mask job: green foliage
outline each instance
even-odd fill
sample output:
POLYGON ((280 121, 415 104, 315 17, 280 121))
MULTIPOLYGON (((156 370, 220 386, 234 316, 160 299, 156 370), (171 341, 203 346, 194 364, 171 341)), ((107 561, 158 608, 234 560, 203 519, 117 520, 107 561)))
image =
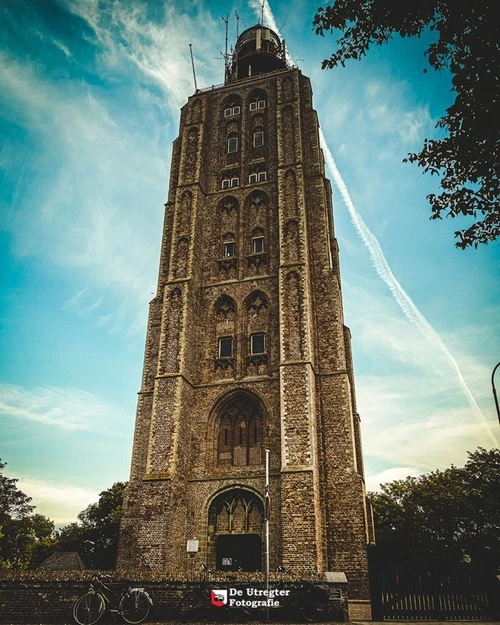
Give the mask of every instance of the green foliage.
POLYGON ((463 468, 451 467, 443 471, 435 471, 417 478, 410 477, 383 485, 381 492, 370 494, 374 511, 377 544, 387 562, 397 562, 410 561, 425 566, 457 567, 466 564, 483 568, 490 562, 500 562, 500 453, 499 449, 485 450, 480 448, 469 455, 468 461, 463 468))
POLYGON ((497 17, 497 5, 491 0, 351 0, 335 0, 332 5, 318 9, 313 22, 316 32, 322 35, 326 32, 342 31, 336 42, 338 48, 329 59, 323 60, 323 68, 332 68, 350 59, 359 59, 366 54, 370 46, 384 44, 395 34, 405 37, 419 36, 429 28, 437 37, 426 51, 427 60, 434 70, 448 69, 452 76, 452 89, 456 95, 455 101, 448 109, 437 125, 448 133, 443 140, 426 139, 421 152, 409 154, 406 161, 415 162, 427 172, 440 175, 442 192, 428 196, 432 212, 431 218, 466 216, 475 220, 469 228, 455 232, 457 239, 456 246, 462 249, 495 240, 500 235, 500 185, 498 179, 498 167, 500 159, 500 104, 499 100, 500 64, 500 22, 497 17))
POLYGON ((31 504, 31 499, 16 487, 17 479, 9 478, 2 473, 6 463, 0 461, 0 569, 19 569, 28 568, 32 562, 33 558, 37 559, 43 554, 43 550, 54 549, 55 545, 54 523, 45 516, 38 514, 31 514, 34 508, 31 504))
POLYGON ((98 502, 90 505, 78 515, 78 521, 66 526, 56 533, 53 521, 40 514, 33 514, 34 507, 30 498, 16 487, 17 479, 9 478, 2 473, 5 463, 0 460, 0 569, 14 569, 35 568, 56 550, 78 552, 86 564, 92 568, 105 570, 114 568, 116 562, 123 497, 126 483, 118 482, 108 489, 100 493, 98 502))
POLYGON ((3 469, 7 464, 0 459, 0 525, 6 518, 11 518, 20 519, 30 514, 34 508, 30 503, 32 499, 17 488, 16 484, 19 480, 7 477, 3 473, 3 469))
POLYGON ((117 482, 110 488, 100 493, 98 502, 90 505, 78 515, 78 521, 62 528, 59 537, 59 549, 63 551, 78 551, 85 563, 91 568, 105 570, 113 569, 116 563, 119 535, 119 531, 123 499, 126 483, 117 482))

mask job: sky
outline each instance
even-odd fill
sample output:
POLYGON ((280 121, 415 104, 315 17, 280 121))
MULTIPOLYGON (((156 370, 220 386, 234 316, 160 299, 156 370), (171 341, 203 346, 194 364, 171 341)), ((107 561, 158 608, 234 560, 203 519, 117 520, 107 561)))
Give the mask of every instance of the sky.
MULTIPOLYGON (((69 523, 114 482, 128 480, 137 395, 140 387, 148 306, 156 287, 164 203, 167 197, 172 140, 178 135, 179 109, 194 92, 189 46, 191 42, 199 89, 223 83, 225 34, 224 16, 229 16, 229 46, 235 43, 236 33, 260 21, 261 3, 155 0, 0 0, 0 355, 0 457, 8 463, 5 470, 32 499, 37 511, 50 517, 59 527, 69 523)), ((500 358, 500 242, 464 251, 454 248, 454 232, 465 223, 449 219, 431 222, 427 195, 438 190, 439 179, 402 160, 410 152, 420 150, 424 140, 441 136, 435 125, 452 101, 450 75, 429 70, 423 53, 431 35, 416 40, 396 39, 337 70, 321 70, 321 61, 334 50, 334 36, 317 37, 311 27, 317 3, 279 0, 265 5, 264 23, 279 30, 296 65, 312 80, 314 104, 319 116, 328 176, 332 180, 335 229, 339 241, 345 320, 352 333, 358 411, 361 417, 367 488, 374 491, 383 483, 467 462, 467 451, 498 446, 500 431, 491 390, 491 372, 500 358)))

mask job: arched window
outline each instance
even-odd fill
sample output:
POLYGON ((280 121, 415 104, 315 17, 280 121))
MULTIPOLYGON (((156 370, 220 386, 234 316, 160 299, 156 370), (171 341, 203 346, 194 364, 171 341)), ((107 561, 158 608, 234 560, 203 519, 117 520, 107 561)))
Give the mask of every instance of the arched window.
POLYGON ((215 306, 215 316, 217 320, 224 321, 234 321, 236 313, 236 304, 234 300, 230 297, 226 295, 223 295, 216 301, 215 306))
POLYGON ((262 444, 262 419, 261 412, 255 402, 247 396, 239 396, 226 404, 219 415, 217 445, 217 463, 220 467, 224 465, 237 466, 258 465, 263 463, 262 444))
POLYGON ((259 89, 254 91, 250 94, 248 102, 249 102, 249 108, 250 112, 263 112, 266 107, 266 101, 267 97, 265 91, 259 89))
POLYGON ((221 493, 212 500, 208 513, 208 542, 207 557, 209 565, 224 571, 262 571, 263 552, 262 547, 262 531, 264 515, 264 507, 262 501, 256 493, 241 487, 237 487, 221 493))
POLYGON ((222 105, 223 118, 234 118, 240 115, 241 111, 241 97, 234 95, 229 95, 224 101, 222 105))

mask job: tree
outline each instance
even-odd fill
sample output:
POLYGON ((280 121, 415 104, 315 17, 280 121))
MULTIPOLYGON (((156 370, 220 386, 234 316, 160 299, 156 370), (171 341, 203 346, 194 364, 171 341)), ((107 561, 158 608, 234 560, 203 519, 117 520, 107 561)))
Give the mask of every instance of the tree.
POLYGON ((16 487, 18 479, 10 478, 3 474, 3 470, 6 465, 0 458, 0 569, 21 568, 28 566, 31 555, 31 545, 33 541, 33 537, 29 520, 29 515, 35 507, 31 505, 31 499, 16 487))
POLYGON ((34 507, 31 503, 31 498, 17 488, 18 479, 6 477, 2 472, 6 464, 0 460, 0 569, 21 569, 40 562, 45 553, 49 554, 55 547, 54 523, 46 517, 40 514, 32 514, 34 507))
POLYGON ((37 513, 32 515, 30 519, 34 542, 31 549, 30 568, 36 568, 54 552, 57 548, 57 541, 54 522, 49 518, 37 513))
POLYGON ((117 481, 112 487, 100 493, 98 502, 90 505, 84 510, 78 514, 78 521, 62 528, 59 538, 59 549, 66 551, 78 551, 87 565, 92 568, 108 570, 114 568, 116 561, 123 499, 126 483, 117 481))
POLYGON ((455 232, 456 246, 463 249, 496 239, 500 233, 500 187, 498 179, 498 167, 500 160, 500 100, 499 95, 500 71, 500 23, 497 17, 496 3, 491 0, 356 0, 335 0, 332 5, 318 9, 313 22, 317 35, 338 30, 342 33, 336 41, 338 48, 329 59, 323 60, 323 68, 332 68, 351 59, 359 59, 366 54, 371 46, 384 44, 395 34, 405 37, 415 37, 430 29, 438 37, 426 50, 427 61, 436 70, 448 69, 452 74, 452 88, 457 97, 436 126, 448 132, 444 139, 426 139, 421 152, 409 154, 405 161, 415 162, 427 172, 440 175, 441 193, 427 196, 432 210, 431 218, 466 216, 477 220, 469 227, 455 232))
POLYGON ((374 512, 377 544, 387 562, 400 562, 409 561, 424 566, 442 565, 456 567, 470 565, 482 568, 489 562, 500 563, 500 451, 496 448, 489 451, 480 448, 469 455, 468 460, 463 468, 453 466, 443 471, 437 470, 417 478, 411 477, 383 485, 381 492, 370 494, 374 512))
POLYGON ((18 480, 14 478, 9 478, 3 474, 3 470, 6 465, 0 458, 0 528, 4 519, 9 518, 22 518, 30 514, 34 508, 31 504, 31 498, 26 495, 16 487, 18 480))
POLYGON ((56 534, 53 521, 40 514, 33 514, 34 507, 30 498, 17 488, 16 484, 18 480, 4 475, 2 471, 6 464, 0 460, 0 569, 19 569, 37 566, 54 551, 75 551, 79 553, 87 565, 96 569, 113 569, 116 562, 123 497, 126 483, 117 482, 110 488, 100 493, 98 502, 90 505, 77 516, 78 521, 70 524, 56 534))

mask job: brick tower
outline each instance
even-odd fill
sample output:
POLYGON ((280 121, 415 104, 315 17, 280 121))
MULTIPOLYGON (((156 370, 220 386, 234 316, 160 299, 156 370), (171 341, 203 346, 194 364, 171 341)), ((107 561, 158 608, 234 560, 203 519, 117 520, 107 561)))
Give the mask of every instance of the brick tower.
POLYGON ((202 562, 221 570, 262 571, 264 559, 263 520, 264 513, 265 449, 270 449, 270 568, 281 564, 302 576, 342 570, 348 578, 351 597, 367 597, 366 545, 371 531, 366 508, 359 421, 356 410, 349 330, 344 326, 337 244, 334 234, 330 184, 325 176, 310 82, 300 71, 287 65, 283 44, 273 31, 259 25, 244 31, 239 37, 222 86, 195 92, 182 109, 179 136, 174 140, 169 194, 166 205, 157 294, 150 305, 142 385, 139 395, 130 483, 124 508, 119 561, 120 568, 137 568, 175 574, 202 562))

